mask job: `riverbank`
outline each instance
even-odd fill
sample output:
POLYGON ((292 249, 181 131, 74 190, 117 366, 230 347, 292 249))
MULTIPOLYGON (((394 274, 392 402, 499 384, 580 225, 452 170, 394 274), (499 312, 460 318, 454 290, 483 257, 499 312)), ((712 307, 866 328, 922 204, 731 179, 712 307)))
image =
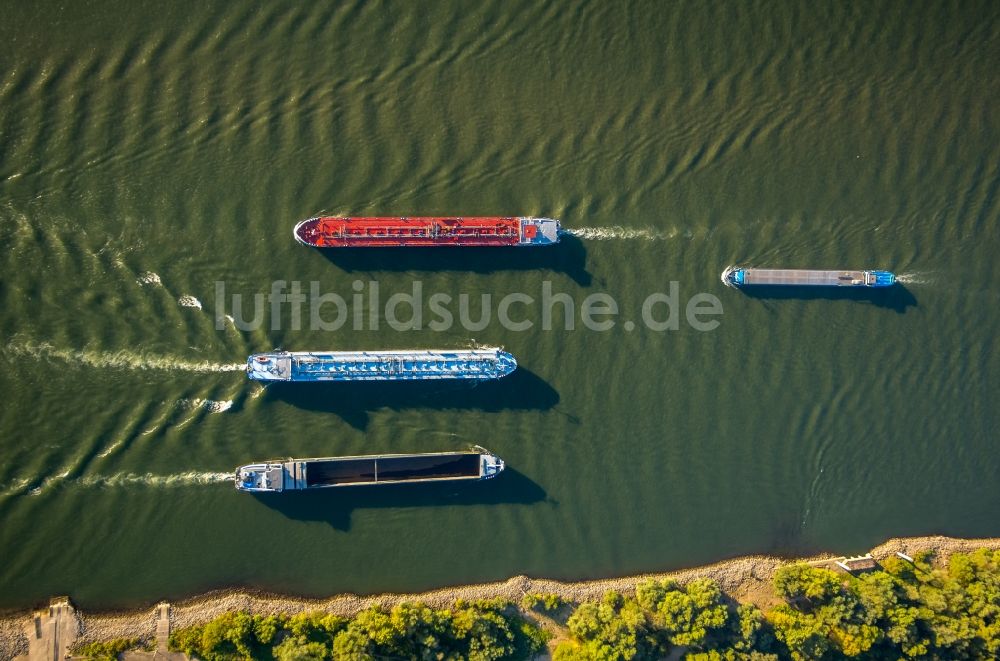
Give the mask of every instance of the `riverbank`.
MULTIPOLYGON (((769 556, 746 556, 696 568, 653 574, 569 583, 519 576, 500 582, 461 586, 411 594, 384 594, 368 596, 340 595, 325 599, 308 599, 238 590, 216 591, 171 604, 170 627, 176 629, 207 622, 226 612, 245 611, 256 614, 290 614, 319 610, 349 617, 374 604, 388 608, 401 602, 420 601, 432 606, 445 607, 460 599, 470 600, 500 597, 517 603, 525 593, 553 593, 568 601, 577 603, 598 597, 610 590, 626 593, 634 591, 637 583, 644 580, 670 578, 682 583, 698 578, 712 578, 728 594, 739 601, 753 603, 765 609, 776 602, 770 579, 779 567, 794 562, 823 563, 840 557, 827 554, 808 558, 786 559, 769 556)), ((156 635, 156 606, 124 612, 77 612, 80 633, 76 644, 120 638, 133 638, 150 642, 156 635)), ((943 559, 957 552, 968 552, 981 548, 1000 549, 1000 538, 968 539, 929 536, 925 537, 892 539, 872 549, 870 553, 876 561, 900 553, 912 556, 923 551, 933 550, 943 559)), ((28 639, 24 629, 31 624, 31 611, 0 616, 0 661, 7 661, 28 652, 28 639)))

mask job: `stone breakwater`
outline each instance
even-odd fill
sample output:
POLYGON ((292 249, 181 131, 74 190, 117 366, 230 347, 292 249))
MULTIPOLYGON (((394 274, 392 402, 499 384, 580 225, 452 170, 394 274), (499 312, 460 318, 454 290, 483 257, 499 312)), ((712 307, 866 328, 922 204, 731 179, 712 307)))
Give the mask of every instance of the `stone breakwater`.
MULTIPOLYGON (((677 571, 579 582, 563 582, 517 576, 505 581, 447 588, 421 593, 360 596, 349 594, 323 599, 308 599, 267 594, 244 590, 227 590, 212 592, 173 604, 170 613, 171 630, 208 622, 226 612, 245 611, 257 614, 291 614, 317 610, 349 617, 364 609, 376 605, 387 608, 403 602, 419 601, 435 607, 446 607, 458 599, 471 600, 501 597, 516 602, 526 593, 553 593, 568 601, 577 603, 598 598, 609 590, 632 593, 639 582, 650 579, 673 579, 683 584, 697 578, 712 578, 724 591, 738 600, 766 607, 775 603, 770 584, 772 576, 778 568, 791 562, 819 562, 839 556, 825 555, 790 560, 769 556, 745 556, 705 566, 677 571)), ((147 609, 122 612, 89 613, 77 612, 80 622, 80 634, 76 644, 119 638, 133 638, 145 641, 153 641, 156 631, 157 610, 154 606, 147 609)), ((871 555, 877 560, 892 556, 898 552, 910 555, 931 549, 944 557, 957 552, 970 552, 980 548, 1000 548, 1000 538, 978 539, 961 539, 936 536, 928 537, 893 539, 871 550, 871 555)), ((26 611, 0 617, 0 661, 8 661, 28 652, 28 640, 25 632, 32 615, 26 611)))

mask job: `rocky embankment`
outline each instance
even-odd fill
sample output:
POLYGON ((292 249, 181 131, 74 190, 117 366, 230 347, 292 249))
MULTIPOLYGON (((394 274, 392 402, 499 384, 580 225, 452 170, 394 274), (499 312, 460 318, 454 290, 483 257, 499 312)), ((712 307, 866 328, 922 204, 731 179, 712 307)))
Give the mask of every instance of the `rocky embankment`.
MULTIPOLYGON (((579 602, 597 598, 608 590, 630 593, 641 580, 670 578, 682 583, 704 577, 715 579, 726 593, 741 601, 755 603, 765 608, 775 602, 769 582, 775 570, 786 563, 803 561, 820 564, 838 559, 831 555, 791 560, 767 556, 746 556, 696 568, 663 573, 569 583, 519 576, 500 582, 461 586, 411 594, 383 594, 364 597, 347 594, 319 600, 266 594, 243 590, 217 591, 172 604, 170 615, 170 628, 180 628, 206 622, 226 612, 242 610, 258 614, 292 614, 305 611, 319 610, 349 616, 373 605, 389 607, 404 601, 419 601, 439 607, 448 605, 458 599, 470 600, 500 597, 518 602, 525 593, 555 593, 567 601, 579 602)), ((80 625, 79 643, 120 638, 133 638, 152 641, 156 633, 156 606, 147 609, 122 612, 77 613, 80 625)), ((869 552, 877 560, 899 553, 910 555, 927 550, 934 550, 943 558, 955 552, 969 552, 981 547, 1000 548, 1000 538, 980 539, 960 539, 936 536, 928 537, 892 539, 869 552)), ((8 661, 28 652, 28 632, 33 628, 32 613, 25 611, 0 617, 0 661, 8 661)))

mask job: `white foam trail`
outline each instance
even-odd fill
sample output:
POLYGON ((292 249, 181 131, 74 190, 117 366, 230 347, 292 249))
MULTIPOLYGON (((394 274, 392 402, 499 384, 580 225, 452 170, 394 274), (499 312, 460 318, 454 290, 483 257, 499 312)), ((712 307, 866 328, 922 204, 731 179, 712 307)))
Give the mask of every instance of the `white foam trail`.
MULTIPOLYGON (((117 473, 109 476, 95 475, 68 480, 69 470, 60 474, 45 478, 40 485, 26 492, 30 496, 36 496, 58 483, 64 482, 68 485, 74 486, 107 488, 139 485, 162 488, 212 484, 227 482, 234 479, 234 472, 190 471, 176 474, 160 475, 149 473, 142 474, 134 473, 117 473)), ((32 480, 26 479, 17 482, 2 495, 14 495, 21 492, 32 480)))
POLYGON ((100 458, 104 458, 108 456, 112 453, 119 447, 123 444, 123 441, 118 441, 113 444, 108 448, 102 452, 97 455, 100 458))
POLYGON ((181 405, 193 409, 203 409, 211 413, 220 413, 229 410, 233 405, 233 400, 226 400, 220 401, 196 398, 194 399, 184 399, 179 402, 181 405))
POLYGON ((201 302, 195 297, 190 295, 182 295, 178 300, 178 304, 183 307, 188 307, 195 308, 201 310, 202 306, 201 302))
POLYGON ((149 284, 158 286, 163 285, 160 276, 154 272, 147 271, 140 274, 137 281, 140 285, 149 284))
POLYGON ((26 478, 24 479, 15 481, 8 486, 2 493, 4 496, 17 494, 22 492, 24 488, 30 484, 31 480, 26 478))
POLYGON ((896 277, 897 281, 904 284, 916 284, 920 285, 925 284, 931 284, 935 281, 933 274, 916 272, 907 273, 897 274, 896 277))
POLYGON ((676 232, 666 233, 650 227, 640 228, 629 228, 622 226, 607 226, 605 227, 594 227, 570 229, 564 229, 569 234, 587 240, 632 240, 636 239, 653 241, 670 239, 676 236, 676 232))
POLYGON ((140 474, 136 473, 119 473, 108 476, 97 475, 84 477, 74 480, 75 484, 91 487, 112 487, 136 485, 141 485, 159 487, 171 487, 210 484, 226 482, 234 479, 234 472, 208 472, 190 471, 188 472, 165 475, 159 475, 151 473, 140 474))
POLYGON ((57 475, 48 477, 38 486, 27 492, 29 496, 33 496, 38 495, 52 484, 63 481, 68 476, 70 471, 68 470, 57 475))
POLYGON ((25 356, 40 359, 56 359, 71 363, 97 368, 136 370, 153 370, 199 372, 200 373, 241 371, 245 369, 245 363, 214 363, 206 361, 200 362, 187 361, 163 356, 150 356, 127 351, 111 352, 102 352, 86 350, 73 350, 59 349, 48 343, 12 342, 5 347, 5 352, 14 356, 25 356))

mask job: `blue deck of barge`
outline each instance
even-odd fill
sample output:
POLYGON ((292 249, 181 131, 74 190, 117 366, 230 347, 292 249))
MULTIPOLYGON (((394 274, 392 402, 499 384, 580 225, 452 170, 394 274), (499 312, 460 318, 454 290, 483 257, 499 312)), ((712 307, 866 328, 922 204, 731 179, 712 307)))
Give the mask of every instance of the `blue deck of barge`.
POLYGON ((481 380, 498 379, 514 371, 517 365, 513 355, 498 349, 478 349, 474 350, 440 351, 331 352, 278 352, 252 355, 248 360, 247 369, 249 378, 262 381, 286 381, 301 382, 324 381, 392 381, 458 379, 481 380))

